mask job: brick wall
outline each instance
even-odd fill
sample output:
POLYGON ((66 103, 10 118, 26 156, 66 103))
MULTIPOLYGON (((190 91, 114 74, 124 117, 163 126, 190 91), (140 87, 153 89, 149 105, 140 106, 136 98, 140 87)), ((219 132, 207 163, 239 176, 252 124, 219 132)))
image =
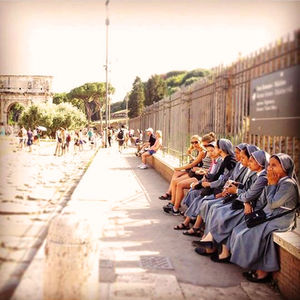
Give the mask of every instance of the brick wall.
POLYGON ((300 260, 288 252, 284 248, 279 247, 280 267, 280 271, 274 274, 274 278, 277 282, 281 293, 286 299, 293 300, 300 299, 300 260))

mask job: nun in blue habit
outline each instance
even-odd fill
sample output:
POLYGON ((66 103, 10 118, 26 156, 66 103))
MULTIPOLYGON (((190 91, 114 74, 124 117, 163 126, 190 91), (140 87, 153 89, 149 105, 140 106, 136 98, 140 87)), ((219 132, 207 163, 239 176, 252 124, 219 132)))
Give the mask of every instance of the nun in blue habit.
MULTIPOLYGON (((295 219, 295 211, 272 220, 263 223, 252 228, 248 228, 245 222, 240 223, 232 232, 230 239, 229 248, 231 255, 230 261, 250 271, 242 273, 249 281, 258 282, 265 282, 269 280, 271 272, 278 271, 279 267, 277 256, 276 247, 273 241, 272 233, 275 231, 285 231, 289 230, 293 227, 295 219)), ((267 171, 268 186, 264 190, 258 201, 258 205, 263 205, 265 202, 264 211, 268 217, 280 214, 296 207, 299 203, 299 187, 297 179, 294 172, 294 161, 286 154, 280 153, 271 156, 267 171)))
MULTIPOLYGON (((231 142, 227 139, 221 139, 217 141, 217 149, 222 159, 221 165, 217 173, 214 177, 214 180, 202 182, 202 186, 206 188, 210 189, 211 193, 205 196, 202 194, 195 198, 188 208, 185 213, 186 218, 182 224, 180 224, 180 229, 188 229, 188 225, 191 219, 196 218, 198 214, 198 208, 201 203, 205 201, 211 201, 217 197, 215 196, 221 192, 224 185, 230 177, 235 169, 237 162, 235 158, 235 154, 233 150, 233 146, 231 142)), ((198 235, 198 231, 202 228, 200 227, 202 220, 197 219, 195 224, 192 228, 187 231, 183 232, 184 235, 198 235)), ((235 176, 238 176, 243 170, 240 166, 235 176)), ((177 225, 174 229, 178 229, 177 225)))
POLYGON ((214 177, 214 181, 202 183, 202 186, 212 189, 214 192, 214 194, 205 196, 200 195, 195 198, 185 213, 186 216, 191 217, 197 217, 198 206, 204 201, 214 199, 216 193, 220 192, 226 182, 229 178, 231 174, 232 174, 237 162, 236 162, 233 150, 232 144, 229 140, 225 139, 221 139, 217 141, 217 146, 220 151, 220 155, 222 156, 222 162, 220 167, 217 173, 214 177))
MULTIPOLYGON (((255 181, 257 176, 256 172, 252 172, 248 167, 248 160, 251 154, 260 149, 254 145, 246 145, 242 150, 240 156, 241 160, 243 160, 242 165, 243 165, 243 169, 242 173, 233 181, 240 182, 238 190, 238 195, 244 192, 252 185, 253 181, 255 181)), ((220 207, 227 206, 231 206, 231 202, 223 204, 224 197, 221 198, 212 200, 213 201, 204 201, 198 206, 197 210, 198 214, 202 217, 205 223, 209 222, 209 213, 212 207, 214 209, 220 207)), ((208 232, 206 228, 206 233, 208 232)))
MULTIPOLYGON (((252 153, 249 160, 249 167, 252 172, 252 176, 248 177, 244 191, 240 193, 235 201, 237 209, 233 209, 232 204, 220 206, 210 210, 208 219, 206 223, 206 233, 211 233, 213 240, 219 243, 224 243, 230 235, 233 229, 244 220, 244 215, 252 210, 267 183, 267 176, 266 167, 268 163, 269 155, 263 149, 252 153), (248 208, 244 210, 244 203, 248 203, 248 208)), ((232 189, 235 189, 234 185, 232 189)))

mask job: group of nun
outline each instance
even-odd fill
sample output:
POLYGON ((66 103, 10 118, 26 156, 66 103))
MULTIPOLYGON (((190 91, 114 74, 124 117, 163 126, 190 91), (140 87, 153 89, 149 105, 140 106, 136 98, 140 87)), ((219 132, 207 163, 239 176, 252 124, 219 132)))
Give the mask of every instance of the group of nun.
POLYGON ((173 228, 177 230, 183 230, 183 234, 202 238, 193 242, 197 254, 210 257, 214 262, 223 263, 235 263, 246 270, 243 274, 250 282, 267 282, 271 277, 272 272, 279 270, 279 265, 276 246, 273 241, 272 232, 277 231, 286 231, 294 229, 296 210, 292 210, 299 205, 299 187, 294 168, 294 163, 289 155, 282 153, 275 154, 271 156, 266 152, 253 145, 242 143, 234 147, 229 139, 220 139, 206 146, 213 147, 211 165, 208 174, 201 179, 197 184, 193 185, 184 198, 183 202, 187 208, 184 213, 184 221, 173 228), (268 219, 290 209, 290 213, 284 215, 262 223, 249 229, 244 218, 249 214, 262 208, 268 219))

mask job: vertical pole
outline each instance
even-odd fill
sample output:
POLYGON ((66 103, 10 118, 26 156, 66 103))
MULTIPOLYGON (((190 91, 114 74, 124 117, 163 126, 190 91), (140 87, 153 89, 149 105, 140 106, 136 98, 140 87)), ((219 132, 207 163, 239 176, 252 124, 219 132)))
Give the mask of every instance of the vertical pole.
POLYGON ((106 123, 105 136, 105 147, 108 147, 108 125, 109 113, 108 88, 108 33, 109 23, 108 12, 108 8, 109 0, 107 0, 105 4, 106 6, 106 18, 105 22, 106 28, 106 61, 105 65, 106 77, 106 120, 105 125, 106 123))
POLYGON ((128 124, 129 126, 128 121, 128 95, 126 95, 126 125, 128 130, 128 124))

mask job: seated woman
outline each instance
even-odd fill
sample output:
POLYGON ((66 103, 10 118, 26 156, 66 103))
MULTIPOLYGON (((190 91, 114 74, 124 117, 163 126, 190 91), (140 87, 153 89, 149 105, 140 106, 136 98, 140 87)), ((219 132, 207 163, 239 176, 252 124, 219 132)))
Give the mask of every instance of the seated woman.
MULTIPOLYGON (((234 155, 232 143, 226 139, 221 139, 217 141, 217 146, 215 147, 216 155, 222 156, 221 165, 216 174, 210 178, 205 180, 202 180, 199 184, 201 191, 200 195, 196 197, 188 208, 185 213, 186 217, 184 222, 173 228, 176 230, 189 228, 189 224, 192 218, 196 218, 198 214, 197 212, 198 204, 203 201, 212 199, 221 192, 223 187, 225 183, 228 179, 235 168, 236 162, 234 155)), ((191 235, 197 233, 195 232, 191 233, 189 232, 184 232, 184 234, 191 235)))
MULTIPOLYGON (((244 176, 246 171, 247 171, 247 168, 242 165, 240 158, 240 154, 241 152, 247 145, 246 143, 242 143, 235 147, 235 155, 237 163, 230 177, 229 176, 229 180, 232 180, 241 181, 244 176)), ((195 185, 194 185, 192 189, 189 192, 184 199, 183 203, 188 207, 189 207, 195 198, 200 195, 201 191, 198 189, 194 189, 195 185)), ((213 162, 215 162, 219 156, 219 154, 216 154, 210 153, 208 146, 207 148, 209 153, 212 157, 213 158, 213 162)), ((222 193, 218 195, 216 195, 217 198, 222 197, 222 193)), ((212 151, 214 150, 214 146, 211 150, 212 151)), ((223 198, 225 195, 224 193, 223 198)))
MULTIPOLYGON (((159 197, 159 199, 164 200, 171 200, 172 187, 174 191, 174 189, 179 182, 186 179, 189 179, 189 172, 192 168, 196 167, 201 163, 203 158, 205 157, 205 153, 203 151, 201 144, 201 139, 198 135, 194 135, 191 139, 191 144, 194 148, 194 149, 198 151, 198 154, 195 160, 188 164, 180 167, 174 168, 174 172, 167 192, 163 195, 159 197)), ((215 135, 212 131, 202 137, 202 144, 213 142, 215 139, 215 135)))
POLYGON ((181 176, 178 180, 174 180, 172 187, 171 201, 167 205, 162 208, 166 213, 174 215, 179 215, 180 213, 179 208, 183 199, 184 195, 184 189, 190 189, 191 185, 196 184, 208 173, 211 163, 211 158, 209 153, 204 149, 209 145, 205 140, 202 145, 204 146, 202 152, 204 152, 204 157, 197 167, 192 168, 188 174, 190 176, 186 179, 181 176))
MULTIPOLYGON (((206 157, 204 159, 210 158, 210 166, 208 170, 201 169, 201 171, 205 175, 201 175, 201 179, 195 181, 190 184, 190 189, 187 195, 184 199, 188 199, 188 200, 192 198, 194 199, 196 197, 201 193, 201 189, 194 189, 194 188, 197 184, 203 180, 207 180, 208 178, 212 178, 213 175, 217 173, 221 165, 221 160, 218 160, 218 154, 215 149, 216 142, 213 142, 205 146, 206 150, 206 157)), ((175 202, 169 202, 168 204, 163 207, 164 212, 176 215, 176 211, 173 208, 175 204, 175 202)), ((200 171, 196 170, 197 174, 200 171)), ((187 202, 185 204, 188 206, 187 202)))
POLYGON ((256 172, 251 171, 249 167, 249 159, 251 154, 260 149, 254 145, 248 145, 244 147, 240 153, 240 158, 243 168, 245 168, 243 172, 237 177, 235 181, 231 180, 227 181, 225 185, 221 194, 216 195, 215 199, 207 199, 211 201, 203 201, 198 205, 197 212, 199 212, 194 227, 196 227, 202 224, 202 219, 206 224, 209 213, 211 208, 216 208, 221 206, 230 204, 236 197, 237 199, 237 194, 232 194, 228 188, 230 186, 237 186, 239 194, 243 192, 249 188, 252 183, 256 180, 256 172))
POLYGON ((157 130, 155 134, 156 140, 153 146, 150 147, 150 149, 142 154, 142 163, 139 167, 140 169, 144 169, 148 168, 146 164, 146 159, 147 157, 152 155, 156 153, 162 146, 162 132, 159 130, 157 130))
POLYGON ((249 229, 244 221, 235 227, 227 244, 227 253, 221 253, 221 255, 229 257, 231 251, 231 256, 230 261, 250 271, 242 273, 249 281, 256 282, 267 282, 271 277, 271 272, 278 271, 279 267, 276 248, 272 238, 273 231, 286 231, 291 229, 295 223, 295 213, 294 208, 299 205, 299 188, 297 179, 294 172, 294 161, 286 154, 280 153, 271 156, 269 164, 267 168, 267 175, 268 185, 264 190, 258 200, 258 206, 263 208, 267 218, 271 217, 275 218, 260 224, 249 229), (277 215, 288 211, 292 212, 276 218, 277 215))
POLYGON ((236 158, 239 162, 236 165, 231 175, 228 180, 224 185, 222 192, 216 195, 211 195, 202 199, 204 201, 200 201, 195 208, 195 213, 199 212, 198 213, 196 220, 193 226, 189 231, 183 234, 188 235, 202 236, 203 232, 203 228, 206 222, 207 214, 211 207, 217 207, 222 205, 226 202, 231 199, 231 195, 228 191, 228 187, 234 182, 238 182, 241 189, 247 180, 251 178, 248 167, 248 163, 249 153, 251 153, 258 149, 257 147, 252 145, 242 144, 238 145, 235 149, 236 158))
MULTIPOLYGON (((210 209, 209 214, 206 220, 205 233, 205 237, 199 242, 194 242, 193 245, 203 247, 194 249, 198 254, 203 255, 215 252, 215 248, 216 244, 226 244, 228 238, 235 227, 244 220, 244 216, 252 212, 257 200, 261 194, 264 188, 267 184, 266 169, 265 169, 268 163, 269 155, 264 151, 260 150, 252 153, 248 161, 249 169, 251 170, 251 174, 246 181, 244 189, 239 193, 237 186, 233 185, 229 186, 228 192, 234 195, 237 195, 237 199, 231 203, 218 206, 214 206, 210 209)), ((214 255, 211 260, 218 262, 224 262, 222 256, 214 255)), ((226 262, 228 259, 224 258, 226 262)))

